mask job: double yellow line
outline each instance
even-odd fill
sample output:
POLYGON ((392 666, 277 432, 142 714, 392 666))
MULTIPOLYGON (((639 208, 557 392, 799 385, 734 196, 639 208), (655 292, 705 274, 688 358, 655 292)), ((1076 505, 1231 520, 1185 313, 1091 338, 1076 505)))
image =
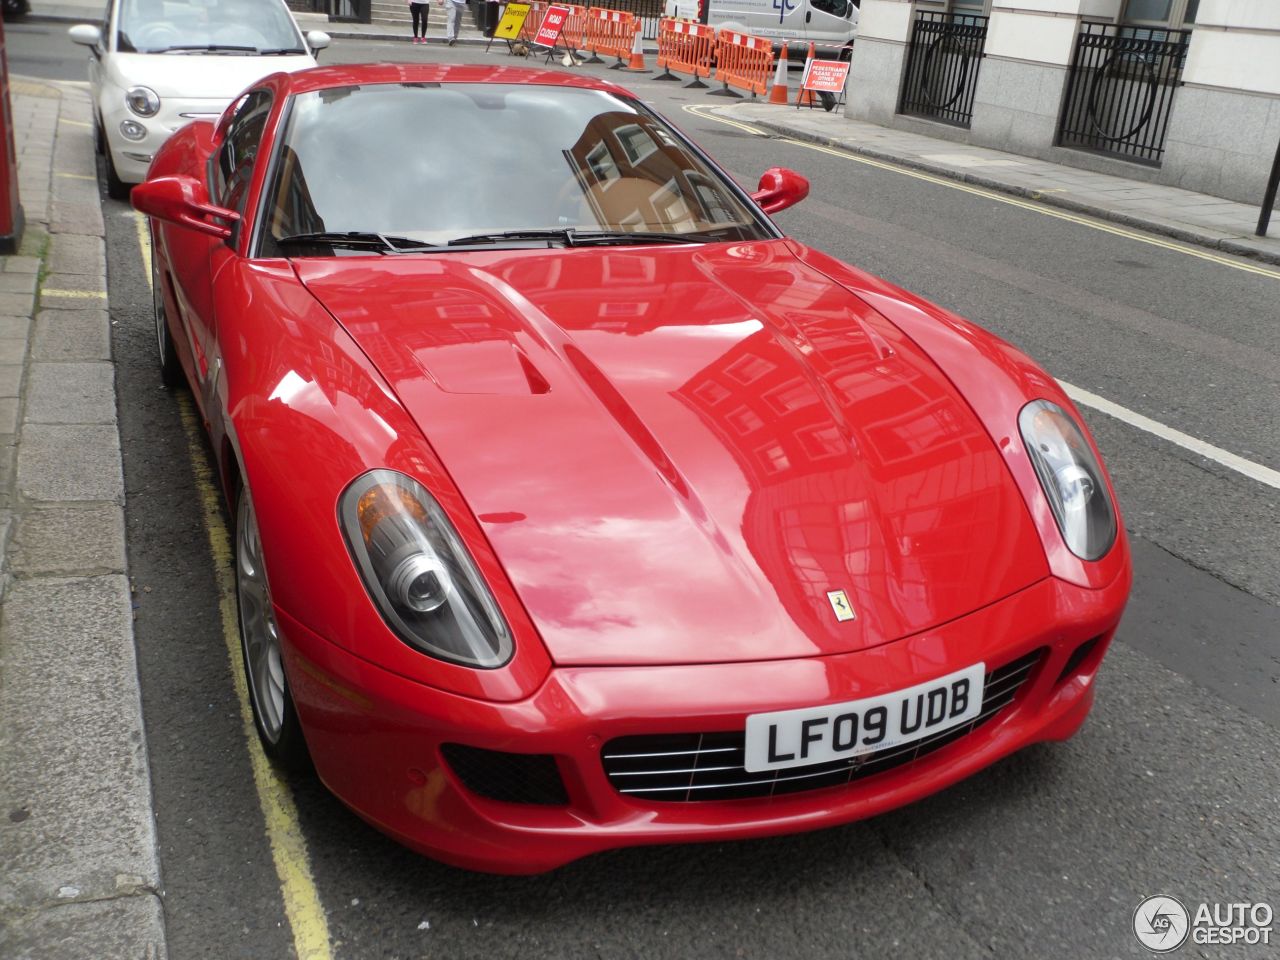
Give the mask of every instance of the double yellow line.
MULTIPOLYGON (((298 960, 332 960, 328 923, 310 868, 309 857, 289 785, 272 766, 261 749, 252 715, 240 644, 231 539, 221 511, 218 485, 202 439, 202 430, 189 395, 182 391, 176 394, 213 563, 222 631, 237 697, 254 780, 298 960)), ((144 217, 134 213, 145 278, 151 283, 151 248, 144 217)))
POLYGON ((778 136, 756 126, 716 114, 714 105, 684 105, 683 110, 702 118, 734 127, 755 136, 772 137, 778 142, 815 151, 933 184, 1013 206, 1035 213, 1200 259, 1238 270, 1280 280, 1280 270, 1219 254, 1050 206, 1034 200, 1028 200, 836 148, 783 136, 778 136))

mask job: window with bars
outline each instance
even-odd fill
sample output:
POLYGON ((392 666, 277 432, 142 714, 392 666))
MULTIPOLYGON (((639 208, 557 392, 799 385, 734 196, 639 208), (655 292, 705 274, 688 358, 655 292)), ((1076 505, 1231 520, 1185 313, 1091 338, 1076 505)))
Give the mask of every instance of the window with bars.
POLYGON ((1126 0, 1120 20, 1123 24, 1177 28, 1194 24, 1197 16, 1200 0, 1126 0))

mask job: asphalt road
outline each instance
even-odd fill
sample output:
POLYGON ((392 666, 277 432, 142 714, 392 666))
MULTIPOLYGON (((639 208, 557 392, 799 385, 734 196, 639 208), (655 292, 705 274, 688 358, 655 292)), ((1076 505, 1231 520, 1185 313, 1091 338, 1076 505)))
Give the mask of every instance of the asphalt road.
MULTIPOLYGON (((1144 956, 1128 927, 1135 905, 1148 894, 1170 893, 1186 901, 1280 901, 1280 756, 1273 748, 1280 723, 1280 513, 1274 491, 1101 414, 1087 414, 1115 480, 1136 556, 1134 599, 1099 681, 1097 706, 1082 732, 1068 744, 1035 747, 923 803, 874 820, 820 833, 744 843, 631 850, 600 855, 540 878, 492 878, 455 871, 407 852, 366 827, 309 778, 291 782, 301 833, 336 958, 753 957, 759 958, 1144 956)), ((653 101, 748 186, 769 165, 791 166, 812 179, 812 196, 777 220, 791 235, 964 313, 1029 351, 1055 375, 1163 423, 1275 469, 1280 467, 1280 282, 805 148, 754 136, 681 109, 718 101, 673 84, 607 73, 653 101)), ((214 572, 178 402, 158 385, 149 302, 134 218, 126 206, 104 200, 127 497, 129 564, 138 599, 137 631, 172 957, 287 957, 294 942, 253 782, 219 617, 214 572)), ((479 50, 338 41, 325 62, 397 58, 481 61, 479 50)), ((1266 949, 1214 947, 1202 956, 1259 958, 1266 949)), ((59 62, 56 50, 30 41, 28 57, 59 62)))

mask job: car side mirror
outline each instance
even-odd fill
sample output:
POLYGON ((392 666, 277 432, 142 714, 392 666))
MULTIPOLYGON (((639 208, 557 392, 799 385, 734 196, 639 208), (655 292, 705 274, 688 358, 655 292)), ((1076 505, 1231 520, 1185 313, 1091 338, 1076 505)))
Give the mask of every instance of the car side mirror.
POLYGON ((760 205, 766 213, 772 214, 792 206, 804 199, 809 193, 809 180, 790 169, 774 167, 765 171, 760 178, 757 192, 752 194, 752 199, 760 205))
POLYGON ((204 183, 190 175, 171 175, 149 180, 135 187, 130 197, 134 208, 143 214, 223 240, 230 238, 233 226, 240 218, 237 212, 212 205, 209 201, 204 183), (226 224, 215 222, 222 219, 226 224))
POLYGON ((96 48, 100 46, 102 39, 101 31, 99 27, 87 24, 78 24, 68 29, 68 35, 72 41, 78 44, 96 48))
POLYGON ((315 54, 329 46, 331 42, 331 38, 329 34, 323 31, 314 30, 306 33, 305 38, 309 49, 315 54))

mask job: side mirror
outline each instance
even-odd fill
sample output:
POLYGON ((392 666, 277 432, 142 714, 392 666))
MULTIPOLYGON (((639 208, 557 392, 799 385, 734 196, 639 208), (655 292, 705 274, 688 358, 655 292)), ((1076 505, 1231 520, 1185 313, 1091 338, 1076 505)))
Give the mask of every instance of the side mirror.
POLYGON ((307 44, 311 51, 315 54, 329 46, 331 42, 331 38, 329 34, 323 31, 315 30, 306 33, 305 37, 307 44))
POLYGON ((135 187, 130 197, 134 208, 143 214, 220 239, 229 239, 232 231, 230 224, 236 223, 240 218, 237 212, 209 204, 206 188, 199 179, 187 175, 171 175, 149 180, 135 187), (228 221, 228 225, 211 222, 209 218, 228 221))
POLYGON ((68 28, 68 34, 71 40, 77 44, 93 47, 99 47, 103 38, 99 27, 87 24, 79 24, 68 28))
POLYGON ((809 180, 790 169, 774 167, 765 171, 760 178, 757 192, 752 194, 752 199, 760 205, 766 213, 772 214, 792 206, 804 199, 809 194, 809 180))

